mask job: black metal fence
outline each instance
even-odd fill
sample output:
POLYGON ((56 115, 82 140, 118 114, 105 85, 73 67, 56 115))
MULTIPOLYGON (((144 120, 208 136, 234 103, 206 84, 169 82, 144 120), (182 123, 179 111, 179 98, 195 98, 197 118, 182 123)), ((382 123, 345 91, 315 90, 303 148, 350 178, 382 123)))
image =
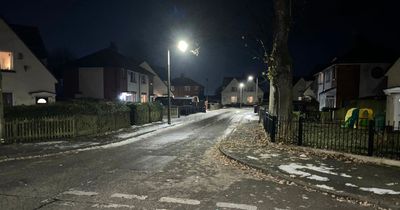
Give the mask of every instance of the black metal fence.
POLYGON ((200 112, 206 112, 206 111, 205 107, 193 106, 178 106, 179 110, 179 114, 182 115, 188 115, 200 112))
POLYGON ((264 111, 260 111, 260 119, 267 134, 272 142, 280 142, 322 149, 332 150, 356 154, 363 155, 383 157, 394 159, 400 159, 400 122, 393 122, 388 126, 378 126, 374 120, 368 120, 363 123, 357 124, 350 128, 345 126, 345 121, 322 122, 318 121, 309 121, 301 117, 294 120, 289 120, 270 115, 264 111))

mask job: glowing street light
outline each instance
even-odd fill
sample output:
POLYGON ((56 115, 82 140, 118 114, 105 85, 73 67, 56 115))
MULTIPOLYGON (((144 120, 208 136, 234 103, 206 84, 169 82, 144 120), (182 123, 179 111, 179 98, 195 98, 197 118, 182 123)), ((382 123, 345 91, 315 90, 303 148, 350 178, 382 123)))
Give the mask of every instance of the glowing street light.
POLYGON ((239 85, 240 91, 240 98, 239 96, 240 100, 240 109, 242 107, 243 95, 243 90, 244 86, 245 86, 243 82, 242 81, 239 85))
POLYGON ((179 42, 177 46, 180 51, 185 52, 187 51, 185 50, 187 50, 189 46, 188 43, 182 40, 180 41, 179 42))
POLYGON ((251 75, 249 76, 248 77, 248 81, 253 81, 253 79, 254 79, 252 75, 251 75))

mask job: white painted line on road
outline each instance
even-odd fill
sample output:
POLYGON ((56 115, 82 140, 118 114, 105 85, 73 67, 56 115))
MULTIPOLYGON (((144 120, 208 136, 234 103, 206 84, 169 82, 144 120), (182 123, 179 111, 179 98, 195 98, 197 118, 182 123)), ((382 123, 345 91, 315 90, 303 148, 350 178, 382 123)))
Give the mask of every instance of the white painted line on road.
POLYGON ((111 204, 95 204, 90 207, 95 208, 123 208, 134 209, 135 207, 131 205, 119 204, 109 203, 111 204))
POLYGON ((217 207, 224 208, 243 209, 241 210, 257 210, 257 207, 252 205, 240 204, 231 203, 223 202, 217 202, 216 205, 217 207))
POLYGON ((63 194, 75 195, 82 196, 91 196, 98 195, 98 193, 96 192, 84 191, 74 190, 70 190, 62 193, 63 194))
POLYGON ((147 199, 148 196, 144 195, 141 195, 129 194, 115 193, 110 196, 113 198, 117 198, 132 199, 144 200, 147 199))
POLYGON ((199 205, 200 203, 200 201, 196 200, 180 198, 165 197, 161 197, 159 201, 160 202, 177 203, 182 204, 195 205, 199 205))

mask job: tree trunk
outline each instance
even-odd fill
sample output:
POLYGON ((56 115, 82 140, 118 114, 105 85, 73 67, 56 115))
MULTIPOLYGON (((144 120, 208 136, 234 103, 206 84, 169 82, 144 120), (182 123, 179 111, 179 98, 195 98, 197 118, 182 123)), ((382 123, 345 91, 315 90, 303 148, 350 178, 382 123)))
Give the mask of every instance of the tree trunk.
POLYGON ((288 37, 290 29, 290 0, 274 0, 275 22, 273 45, 271 54, 268 60, 269 66, 270 92, 269 111, 272 115, 290 119, 292 115, 292 70, 291 59, 288 47, 288 37))

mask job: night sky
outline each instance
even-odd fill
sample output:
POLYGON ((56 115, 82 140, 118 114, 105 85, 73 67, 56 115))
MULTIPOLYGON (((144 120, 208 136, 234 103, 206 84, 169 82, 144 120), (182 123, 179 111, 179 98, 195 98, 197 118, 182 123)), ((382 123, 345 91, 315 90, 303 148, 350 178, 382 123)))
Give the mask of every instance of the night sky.
MULTIPOLYGON (((244 41, 240 38, 246 34, 257 34, 259 30, 258 22, 262 22, 268 32, 272 35, 272 20, 273 16, 272 3, 268 1, 247 1, 167 0, 34 0, 1 1, 0 13, 9 23, 39 26, 46 47, 50 52, 55 49, 66 48, 79 57, 109 46, 110 42, 115 42, 122 53, 139 59, 144 58, 154 65, 166 67, 166 48, 175 49, 176 40, 183 39, 197 43, 200 47, 200 53, 198 57, 173 50, 172 57, 172 76, 176 77, 183 73, 208 87, 208 93, 212 94, 221 83, 224 76, 241 76, 261 71, 263 67, 261 62, 252 58, 251 50, 244 47, 244 41)), ((400 52, 400 1, 355 1, 345 0, 341 1, 319 0, 294 0, 293 9, 293 25, 290 36, 290 44, 294 65, 294 74, 297 76, 309 74, 318 64, 326 64, 334 57, 350 49, 357 38, 362 37, 373 43, 400 52)))

